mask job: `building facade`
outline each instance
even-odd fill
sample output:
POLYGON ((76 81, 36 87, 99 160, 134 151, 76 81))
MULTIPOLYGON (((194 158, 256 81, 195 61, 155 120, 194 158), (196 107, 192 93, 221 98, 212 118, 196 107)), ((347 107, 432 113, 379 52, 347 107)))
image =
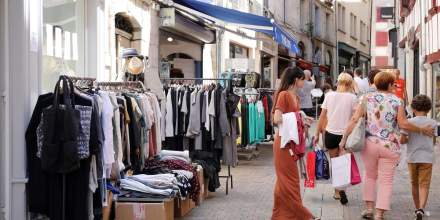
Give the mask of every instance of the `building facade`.
POLYGON ((347 1, 337 0, 336 2, 337 28, 338 32, 337 36, 338 48, 338 58, 339 72, 349 68, 351 69, 358 67, 362 69, 364 73, 369 71, 370 67, 371 54, 370 53, 370 45, 371 41, 370 37, 372 9, 372 0, 347 1))
POLYGON ((406 79, 406 85, 409 101, 415 94, 425 94, 431 97, 434 101, 433 109, 432 113, 435 119, 440 120, 440 109, 437 107, 440 102, 440 45, 438 42, 439 32, 439 12, 440 2, 436 0, 428 0, 424 1, 418 0, 412 0, 404 1, 402 0, 397 2, 397 14, 396 19, 398 24, 399 42, 399 57, 398 68, 403 72, 406 79))
POLYGON ((371 57, 372 55, 371 64, 372 68, 385 69, 392 69, 397 67, 397 34, 394 16, 394 1, 378 0, 373 2, 372 18, 371 35, 371 57))

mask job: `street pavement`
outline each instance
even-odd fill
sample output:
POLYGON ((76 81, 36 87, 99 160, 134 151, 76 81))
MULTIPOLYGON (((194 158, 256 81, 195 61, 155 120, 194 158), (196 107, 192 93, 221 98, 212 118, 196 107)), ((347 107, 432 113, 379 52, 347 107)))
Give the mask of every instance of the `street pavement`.
MULTIPOLYGON (((234 188, 229 190, 229 195, 225 195, 225 179, 221 179, 222 186, 215 192, 210 194, 209 198, 202 203, 200 207, 196 207, 184 220, 236 220, 241 219, 246 220, 261 219, 263 220, 270 219, 273 205, 273 189, 276 178, 273 165, 272 144, 258 146, 261 153, 257 159, 250 161, 240 161, 238 166, 232 169, 234 181, 234 188)), ((317 216, 324 220, 354 220, 361 219, 360 212, 364 209, 363 205, 360 185, 351 187, 347 191, 349 202, 348 206, 343 206, 332 198, 333 194, 333 189, 330 182, 317 182, 315 189, 302 189, 303 204, 307 207, 317 216)), ((414 209, 412 200, 410 183, 405 160, 405 154, 403 154, 401 162, 397 170, 394 181, 392 204, 392 211, 387 212, 386 217, 387 220, 401 220, 414 219, 413 212, 414 209)), ((440 219, 440 164, 435 164, 434 169, 429 199, 426 210, 430 216, 424 219, 440 219)), ((358 164, 363 173, 363 166, 359 156, 360 155, 356 155, 358 164)), ((436 155, 440 157, 440 149, 436 146, 436 155)), ((227 167, 223 167, 222 174, 225 174, 227 167)), ((300 184, 303 185, 303 179, 300 184)))

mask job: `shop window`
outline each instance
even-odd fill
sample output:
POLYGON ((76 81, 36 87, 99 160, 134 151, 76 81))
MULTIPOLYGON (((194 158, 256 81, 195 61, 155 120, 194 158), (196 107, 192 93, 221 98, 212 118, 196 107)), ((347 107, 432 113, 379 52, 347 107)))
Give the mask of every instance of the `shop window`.
POLYGON ((230 46, 230 58, 249 58, 249 49, 245 47, 235 44, 231 43, 230 46))
POLYGON ((433 104, 434 109, 433 113, 434 117, 437 121, 440 121, 440 62, 436 62, 438 63, 433 64, 433 74, 435 78, 434 81, 435 84, 434 85, 433 95, 434 99, 433 104))
POLYGON ((84 51, 85 25, 85 7, 84 0, 66 0, 62 1, 56 0, 43 1, 43 29, 42 66, 41 87, 44 92, 52 91, 54 86, 60 74, 83 76, 85 73, 85 55, 84 51))

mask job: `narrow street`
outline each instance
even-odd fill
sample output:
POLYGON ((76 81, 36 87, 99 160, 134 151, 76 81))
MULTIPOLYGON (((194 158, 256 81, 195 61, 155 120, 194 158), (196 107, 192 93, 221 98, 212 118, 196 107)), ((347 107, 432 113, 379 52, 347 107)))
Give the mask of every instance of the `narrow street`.
MULTIPOLYGON (((265 220, 270 219, 273 203, 273 188, 275 181, 272 152, 272 145, 263 145, 259 147, 260 153, 260 157, 252 161, 240 161, 239 166, 232 169, 234 180, 234 189, 230 190, 229 195, 225 195, 224 179, 222 179, 222 186, 216 193, 210 193, 210 197, 202 203, 201 207, 196 208, 183 220, 228 219, 244 219, 248 220, 259 219, 265 220)), ((348 220, 361 219, 360 213, 363 209, 362 195, 360 185, 351 187, 347 190, 349 201, 348 206, 341 206, 340 203, 332 198, 333 192, 330 181, 316 183, 315 189, 303 189, 303 202, 315 215, 320 216, 324 220, 348 220)), ((392 211, 386 214, 386 219, 392 220, 413 219, 413 204, 408 173, 405 161, 405 154, 403 153, 401 162, 395 175, 392 204, 392 211)), ((429 215, 424 219, 440 219, 440 173, 434 171, 440 169, 438 162, 434 167, 430 193, 427 208, 429 215)), ((363 171, 362 162, 357 154, 357 161, 362 173, 363 171)), ((440 155, 440 150, 437 146, 436 151, 437 158, 440 155)), ((228 171, 225 166, 222 172, 228 171)))

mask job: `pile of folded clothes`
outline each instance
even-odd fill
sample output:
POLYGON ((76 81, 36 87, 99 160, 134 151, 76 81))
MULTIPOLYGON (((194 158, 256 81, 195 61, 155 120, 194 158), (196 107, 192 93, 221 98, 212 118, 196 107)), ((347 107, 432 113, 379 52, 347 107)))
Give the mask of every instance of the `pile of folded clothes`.
POLYGON ((120 196, 128 197, 151 198, 181 197, 184 198, 188 197, 197 202, 200 190, 200 186, 196 169, 197 168, 192 166, 188 151, 176 151, 162 150, 157 157, 154 158, 145 162, 145 167, 139 172, 132 176, 128 176, 120 181, 121 192, 120 196))

